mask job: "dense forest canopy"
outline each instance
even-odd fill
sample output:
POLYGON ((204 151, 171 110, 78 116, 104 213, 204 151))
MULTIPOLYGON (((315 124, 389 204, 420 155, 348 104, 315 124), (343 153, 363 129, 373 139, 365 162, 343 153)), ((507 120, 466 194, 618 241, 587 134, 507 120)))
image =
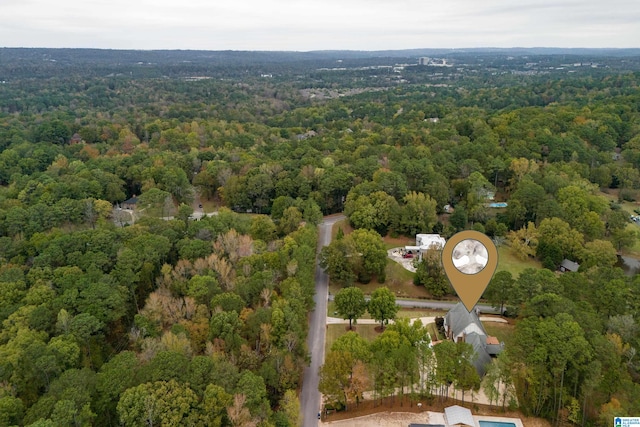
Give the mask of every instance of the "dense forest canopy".
MULTIPOLYGON (((301 372, 308 363, 306 314, 312 309, 318 224, 324 215, 344 211, 355 231, 323 251, 322 264, 341 285, 386 280, 381 236, 435 231, 448 237, 459 229, 474 228, 496 238, 522 259, 538 259, 545 268, 525 270, 517 277, 497 275, 484 297, 517 316, 515 337, 494 373, 498 382, 508 373, 522 412, 567 423, 606 425, 612 416, 640 412, 638 308, 640 304, 640 280, 616 267, 617 254, 636 254, 637 229, 623 205, 640 197, 640 62, 636 51, 451 51, 275 53, 0 49, 0 425, 138 425, 148 422, 170 425, 298 425, 301 372), (581 263, 580 271, 559 276, 551 272, 566 258, 581 263), (488 191, 509 207, 496 213, 485 206, 488 191), (216 206, 217 214, 193 220, 201 204, 216 206), (436 65, 416 65, 422 55, 437 58, 436 65), (136 204, 131 214, 122 208, 125 201, 136 204)), ((417 364, 388 365, 401 354, 429 357, 420 342, 425 331, 398 323, 358 355, 338 346, 326 362, 352 360, 345 371, 383 395, 412 382, 417 364)), ((452 292, 428 256, 418 267, 415 280, 437 298, 452 292)), ((439 374, 419 392, 438 394, 453 383, 454 371, 439 374)), ((450 358, 468 358, 467 349, 444 346, 433 355, 443 367, 450 358)))

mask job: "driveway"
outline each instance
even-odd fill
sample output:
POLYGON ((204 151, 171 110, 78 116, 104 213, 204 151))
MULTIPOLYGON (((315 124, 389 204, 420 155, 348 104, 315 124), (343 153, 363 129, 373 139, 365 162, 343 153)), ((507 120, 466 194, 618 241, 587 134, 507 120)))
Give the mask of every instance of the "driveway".
MULTIPOLYGON (((316 427, 318 423, 317 415, 321 408, 321 395, 318 389, 319 383, 319 370, 324 361, 324 350, 327 316, 327 308, 329 276, 316 264, 315 281, 315 309, 310 314, 309 332, 307 341, 309 354, 311 355, 311 365, 304 370, 303 384, 300 399, 300 403, 303 416, 303 427, 316 427)), ((345 215, 334 215, 325 218, 319 226, 318 251, 330 243, 332 235, 332 228, 335 223, 344 219, 345 215)))

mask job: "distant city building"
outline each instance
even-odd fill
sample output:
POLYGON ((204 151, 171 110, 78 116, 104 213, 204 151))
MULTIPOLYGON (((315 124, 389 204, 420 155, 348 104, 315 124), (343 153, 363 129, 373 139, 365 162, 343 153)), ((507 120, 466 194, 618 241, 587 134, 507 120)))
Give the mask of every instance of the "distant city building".
POLYGON ((447 64, 447 60, 443 58, 438 58, 422 57, 418 59, 418 65, 424 66, 439 67, 451 67, 451 65, 447 64))

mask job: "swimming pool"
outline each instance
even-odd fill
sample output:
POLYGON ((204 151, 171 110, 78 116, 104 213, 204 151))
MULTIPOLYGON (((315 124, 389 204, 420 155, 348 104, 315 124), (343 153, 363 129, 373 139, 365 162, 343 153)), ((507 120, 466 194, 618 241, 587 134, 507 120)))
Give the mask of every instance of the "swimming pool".
POLYGON ((514 423, 506 422, 485 421, 479 421, 479 423, 480 427, 516 427, 514 423))
POLYGON ((509 205, 505 202, 494 202, 496 203, 491 203, 490 202, 489 207, 494 208, 504 208, 508 206, 509 205))

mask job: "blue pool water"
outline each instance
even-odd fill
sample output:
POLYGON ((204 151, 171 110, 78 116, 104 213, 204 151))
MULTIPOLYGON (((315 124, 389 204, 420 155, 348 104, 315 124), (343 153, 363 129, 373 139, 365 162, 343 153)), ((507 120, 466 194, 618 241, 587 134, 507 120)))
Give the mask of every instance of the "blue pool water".
POLYGON ((479 423, 480 427, 516 427, 514 423, 504 422, 484 421, 479 421, 479 423))
POLYGON ((504 208, 508 206, 509 205, 505 202, 494 202, 496 203, 491 203, 490 202, 489 207, 496 208, 504 208))

